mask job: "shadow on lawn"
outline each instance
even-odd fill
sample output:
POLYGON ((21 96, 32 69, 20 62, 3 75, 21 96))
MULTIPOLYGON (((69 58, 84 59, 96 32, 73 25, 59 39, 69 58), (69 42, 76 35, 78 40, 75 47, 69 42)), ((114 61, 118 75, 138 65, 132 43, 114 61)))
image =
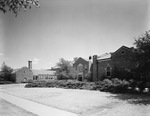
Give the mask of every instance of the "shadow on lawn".
POLYGON ((125 101, 126 101, 131 104, 145 105, 149 105, 150 103, 150 95, 140 94, 116 94, 110 97, 112 98, 119 99, 125 101))

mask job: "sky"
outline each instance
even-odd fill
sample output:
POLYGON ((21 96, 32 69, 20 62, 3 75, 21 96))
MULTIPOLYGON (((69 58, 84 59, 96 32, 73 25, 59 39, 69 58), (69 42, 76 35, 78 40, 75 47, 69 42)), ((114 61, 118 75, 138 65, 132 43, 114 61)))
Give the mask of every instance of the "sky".
POLYGON ((5 60, 5 63, 13 68, 20 68, 24 66, 28 66, 28 60, 33 61, 33 69, 49 69, 57 64, 60 58, 63 58, 67 60, 73 60, 74 57, 80 57, 87 58, 93 55, 100 55, 105 53, 114 52, 123 45, 129 47, 133 47, 134 39, 136 38, 149 29, 150 27, 149 5, 148 0, 40 0, 40 8, 36 8, 33 6, 31 10, 27 10, 27 12, 21 11, 16 18, 13 13, 9 12, 4 14, 0 11, 0 66, 5 60))

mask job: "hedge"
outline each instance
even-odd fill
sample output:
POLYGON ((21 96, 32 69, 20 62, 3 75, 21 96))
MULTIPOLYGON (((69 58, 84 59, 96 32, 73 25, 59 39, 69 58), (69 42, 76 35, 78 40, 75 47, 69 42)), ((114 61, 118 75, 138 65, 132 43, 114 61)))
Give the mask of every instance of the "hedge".
POLYGON ((92 90, 96 90, 108 92, 117 93, 123 93, 127 92, 129 86, 129 82, 128 82, 124 80, 120 80, 115 78, 115 79, 110 80, 108 79, 102 80, 104 81, 92 82, 82 82, 74 80, 67 80, 69 81, 64 80, 60 80, 44 81, 35 81, 31 83, 26 84, 25 87, 29 88, 32 87, 53 87, 57 88, 74 89, 79 89, 92 90))

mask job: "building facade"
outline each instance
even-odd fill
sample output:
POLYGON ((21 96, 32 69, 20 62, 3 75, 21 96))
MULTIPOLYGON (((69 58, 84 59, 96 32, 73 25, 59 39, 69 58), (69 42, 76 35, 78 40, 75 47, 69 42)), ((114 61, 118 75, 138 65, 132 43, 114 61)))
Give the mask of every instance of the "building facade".
POLYGON ((115 68, 119 69, 123 69, 129 72, 134 68, 135 68, 135 64, 136 64, 133 60, 135 55, 135 51, 134 48, 129 48, 125 46, 123 46, 119 48, 119 49, 112 53, 106 53, 102 55, 99 56, 95 55, 92 58, 92 62, 89 57, 89 60, 86 60, 82 58, 81 57, 77 59, 77 60, 73 65, 73 66, 77 71, 78 69, 78 74, 77 76, 78 80, 84 81, 87 73, 91 73, 92 75, 92 80, 94 81, 98 81, 103 79, 104 77, 111 78, 112 74, 112 72, 115 68))
POLYGON ((23 68, 13 70, 13 72, 11 76, 11 80, 18 83, 25 82, 26 82, 33 79, 33 73, 30 69, 26 67, 21 67, 23 68))
POLYGON ((55 73, 57 71, 43 70, 36 70, 32 69, 32 61, 28 61, 28 67, 24 67, 17 69, 13 70, 13 72, 11 76, 11 80, 18 83, 24 82, 28 82, 30 80, 40 80, 38 81, 45 80, 52 80, 57 79, 57 77, 55 73))
POLYGON ((90 60, 82 59, 84 58, 79 57, 73 65, 74 68, 77 72, 77 80, 81 81, 85 81, 86 79, 86 75, 89 71, 90 66, 91 64, 90 60))
POLYGON ((57 78, 56 73, 55 75, 56 71, 52 71, 42 70, 32 70, 33 74, 33 80, 40 80, 38 81, 45 80, 56 80, 57 78))
POLYGON ((114 68, 116 68, 121 70, 121 69, 125 70, 129 72, 134 68, 135 68, 135 64, 136 64, 133 59, 134 59, 135 53, 134 48, 129 48, 125 46, 120 47, 119 49, 112 53, 107 53, 103 55, 99 56, 95 55, 93 57, 93 81, 97 81, 102 79, 104 77, 108 77, 108 78, 112 76, 112 70, 113 72, 114 68))

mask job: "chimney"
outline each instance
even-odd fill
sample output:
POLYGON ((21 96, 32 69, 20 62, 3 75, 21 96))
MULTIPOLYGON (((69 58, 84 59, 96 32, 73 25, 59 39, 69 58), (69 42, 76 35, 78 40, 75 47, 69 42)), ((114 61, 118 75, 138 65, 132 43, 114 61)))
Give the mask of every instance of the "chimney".
POLYGON ((31 71, 32 69, 32 61, 28 61, 28 67, 31 71))
POLYGON ((97 59, 97 55, 94 55, 93 58, 93 73, 92 71, 93 75, 93 81, 97 81, 98 75, 98 68, 97 59))
POLYGON ((91 62, 92 58, 93 57, 89 56, 89 67, 88 72, 91 73, 91 69, 92 61, 91 62))

